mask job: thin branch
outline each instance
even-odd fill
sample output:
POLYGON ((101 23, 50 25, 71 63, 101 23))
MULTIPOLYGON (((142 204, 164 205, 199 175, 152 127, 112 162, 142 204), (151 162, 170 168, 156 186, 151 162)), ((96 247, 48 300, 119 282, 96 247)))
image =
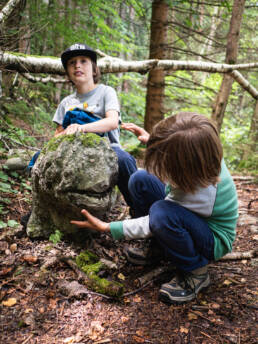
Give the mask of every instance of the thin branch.
POLYGON ((37 77, 30 75, 32 74, 26 73, 21 73, 21 77, 22 76, 29 81, 34 82, 32 83, 40 82, 45 84, 49 82, 56 83, 54 84, 61 83, 67 83, 70 81, 66 79, 64 79, 52 78, 51 76, 43 77, 37 77))
POLYGON ((256 257, 258 254, 258 249, 254 249, 254 250, 242 252, 232 252, 227 254, 221 258, 219 259, 222 260, 233 260, 246 259, 250 259, 256 257))
POLYGON ((4 7, 1 11, 0 14, 0 24, 3 24, 6 19, 11 15, 15 7, 17 7, 22 0, 9 0, 9 1, 4 7))
POLYGON ((254 97, 252 98, 258 99, 258 91, 249 83, 247 79, 244 78, 244 77, 239 71, 235 70, 229 73, 234 79, 236 81, 250 94, 254 97))

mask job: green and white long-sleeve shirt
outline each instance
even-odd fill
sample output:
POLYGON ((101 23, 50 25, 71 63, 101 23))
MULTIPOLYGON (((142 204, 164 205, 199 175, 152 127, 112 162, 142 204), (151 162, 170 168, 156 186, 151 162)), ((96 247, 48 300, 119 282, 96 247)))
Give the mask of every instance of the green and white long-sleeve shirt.
MULTIPOLYGON (((210 185, 205 188, 200 188, 193 194, 185 193, 178 189, 171 188, 165 199, 175 202, 200 216, 205 220, 212 231, 214 236, 214 258, 217 260, 227 253, 231 251, 236 234, 236 227, 238 216, 238 202, 236 189, 232 178, 223 159, 222 161, 220 180, 216 185, 210 185)), ((151 236, 152 234, 149 227, 149 216, 148 216, 116 222, 112 222, 110 225, 111 233, 114 239, 132 239, 147 238, 151 236)))

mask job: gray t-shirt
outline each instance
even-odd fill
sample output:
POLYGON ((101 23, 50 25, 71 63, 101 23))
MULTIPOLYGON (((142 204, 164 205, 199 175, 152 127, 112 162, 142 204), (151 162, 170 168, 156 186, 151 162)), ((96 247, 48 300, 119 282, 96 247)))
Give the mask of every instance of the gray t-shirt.
MULTIPOLYGON (((101 84, 96 87, 96 88, 89 92, 85 94, 78 94, 76 92, 64 98, 59 105, 57 109, 53 118, 53 122, 62 125, 66 112, 71 110, 77 108, 83 109, 88 111, 100 118, 105 118, 106 112, 110 110, 114 110, 118 112, 120 121, 120 108, 116 92, 112 87, 101 84)), ((119 140, 119 129, 115 129, 107 133, 111 143, 120 145, 119 140)))

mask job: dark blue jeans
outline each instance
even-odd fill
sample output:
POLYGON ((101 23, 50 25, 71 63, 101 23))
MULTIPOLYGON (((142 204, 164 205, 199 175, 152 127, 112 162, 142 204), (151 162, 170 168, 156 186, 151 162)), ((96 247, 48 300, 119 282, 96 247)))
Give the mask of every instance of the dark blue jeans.
POLYGON ((119 167, 118 180, 117 185, 125 200, 128 206, 131 207, 133 206, 131 196, 128 189, 128 185, 130 176, 137 171, 136 161, 135 161, 134 157, 130 155, 130 154, 119 147, 117 146, 111 146, 111 147, 115 152, 117 154, 118 160, 118 169, 119 167))
POLYGON ((159 179, 143 170, 140 170, 133 174, 129 181, 129 190, 131 194, 133 204, 137 217, 149 214, 149 221, 150 229, 156 241, 164 251, 169 260, 182 271, 191 271, 206 265, 214 258, 214 239, 212 231, 207 224, 201 217, 172 201, 164 200, 165 196, 165 185, 159 179))

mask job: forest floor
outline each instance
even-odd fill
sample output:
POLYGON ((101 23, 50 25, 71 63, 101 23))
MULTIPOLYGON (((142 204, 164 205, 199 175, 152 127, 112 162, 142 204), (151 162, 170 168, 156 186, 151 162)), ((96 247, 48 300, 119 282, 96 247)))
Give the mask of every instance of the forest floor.
MULTIPOLYGON (((0 230, 0 256, 1 260, 0 275, 0 343, 11 344, 27 344, 38 343, 42 344, 109 343, 203 343, 257 343, 258 334, 257 319, 257 273, 258 259, 254 257, 250 259, 221 260, 211 264, 209 269, 212 282, 209 288, 199 294, 196 300, 180 305, 168 305, 160 301, 158 297, 160 285, 171 279, 173 273, 160 275, 139 288, 139 278, 155 268, 134 266, 127 262, 123 254, 123 246, 129 242, 114 242, 109 235, 104 234, 94 238, 91 242, 91 250, 101 257, 115 262, 116 268, 110 275, 124 284, 126 295, 117 300, 107 298, 90 292, 84 287, 64 292, 60 285, 60 281, 69 283, 78 280, 77 274, 65 263, 57 258, 61 255, 74 257, 87 248, 90 242, 80 242, 65 240, 55 244, 47 240, 31 240, 21 225, 15 228, 6 227, 0 230)), ((258 207, 257 185, 248 177, 235 176, 234 179, 238 190, 240 215, 237 228, 237 236, 233 250, 237 252, 253 251, 257 247, 258 233, 257 221, 258 207)), ((3 195, 11 199, 5 220, 11 219, 19 222, 21 217, 30 209, 23 193, 18 191, 20 186, 18 182, 12 186, 19 192, 3 195)), ((128 214, 124 202, 120 199, 111 215, 112 220, 128 214)), ((166 261, 160 264, 166 266, 166 261)))

